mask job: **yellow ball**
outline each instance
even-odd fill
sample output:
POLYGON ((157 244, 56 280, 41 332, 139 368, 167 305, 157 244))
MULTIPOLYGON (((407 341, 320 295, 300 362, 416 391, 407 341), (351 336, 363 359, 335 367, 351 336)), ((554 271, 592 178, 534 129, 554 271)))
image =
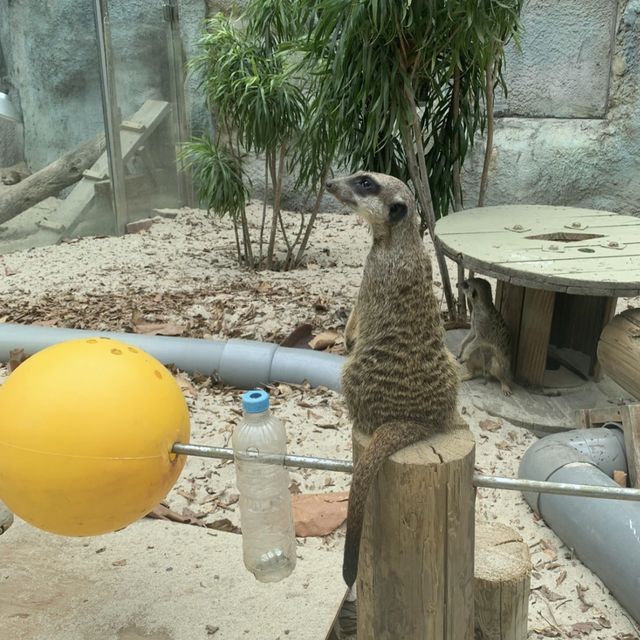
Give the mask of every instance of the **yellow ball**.
POLYGON ((174 442, 189 442, 189 414, 183 395, 170 372, 158 361, 139 349, 108 338, 87 338, 60 343, 38 352, 18 367, 0 387, 0 498, 12 511, 32 525, 50 532, 70 536, 97 535, 122 528, 148 513, 170 490, 184 466, 185 458, 170 453, 174 442))

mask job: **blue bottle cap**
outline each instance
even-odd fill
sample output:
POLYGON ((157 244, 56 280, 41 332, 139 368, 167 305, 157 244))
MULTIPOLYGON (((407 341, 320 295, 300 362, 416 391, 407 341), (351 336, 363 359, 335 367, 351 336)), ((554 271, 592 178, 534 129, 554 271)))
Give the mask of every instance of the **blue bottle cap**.
POLYGON ((248 413, 257 413, 266 411, 269 407, 269 395, 265 390, 255 389, 254 390, 246 391, 242 396, 243 409, 248 413))

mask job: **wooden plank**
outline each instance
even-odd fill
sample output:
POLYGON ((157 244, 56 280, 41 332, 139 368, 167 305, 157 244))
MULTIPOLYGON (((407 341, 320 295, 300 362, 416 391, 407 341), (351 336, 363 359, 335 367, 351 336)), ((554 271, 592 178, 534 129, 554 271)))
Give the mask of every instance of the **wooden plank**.
POLYGON ((635 488, 640 488, 640 404, 626 405, 620 407, 624 435, 625 447, 630 485, 635 488))
POLYGON ((468 254, 460 254, 441 241, 445 255, 463 264, 465 268, 500 280, 504 280, 520 286, 542 288, 552 291, 568 292, 581 295, 603 295, 621 297, 628 297, 640 295, 640 276, 635 278, 633 271, 640 272, 640 259, 635 262, 636 267, 631 270, 626 266, 620 270, 611 269, 609 265, 601 265, 593 274, 588 274, 592 279, 585 278, 583 272, 582 277, 568 277, 560 275, 545 275, 545 264, 553 264, 553 260, 546 263, 539 263, 536 269, 532 269, 530 264, 525 264, 525 268, 520 269, 520 265, 495 263, 490 260, 480 259, 468 254))
POLYGON ((576 412, 576 423, 581 428, 590 428, 599 427, 609 422, 622 422, 620 407, 613 405, 608 407, 587 409, 581 409, 576 412))
POLYGON ((593 210, 532 205, 509 205, 456 212, 438 221, 435 231, 446 254, 462 261, 464 267, 521 285, 559 291, 570 289, 575 293, 605 292, 611 295, 636 295, 640 293, 640 218, 593 210), (572 233, 597 234, 603 236, 574 242, 550 241, 532 237, 547 234, 568 234, 572 233), (512 231, 517 226, 522 227, 522 232, 512 231), (614 241, 620 248, 609 246, 614 241))
MULTIPOLYGON (((628 226, 640 228, 640 219, 633 216, 595 210, 541 205, 503 205, 465 210, 451 213, 437 222, 436 231, 438 236, 453 234, 470 234, 503 232, 505 228, 520 224, 524 230, 531 229, 533 233, 576 229, 572 223, 586 223, 577 231, 585 231, 591 228, 602 228, 628 226)), ((530 235, 528 231, 522 232, 530 235)))
POLYGON ((543 381, 554 308, 555 293, 538 289, 527 288, 524 293, 515 371, 516 378, 526 383, 534 385, 541 385, 543 381))
MULTIPOLYGON (((95 196, 94 177, 81 179, 62 203, 55 216, 55 222, 63 227, 65 231, 60 232, 48 229, 40 229, 35 235, 38 243, 56 243, 63 237, 65 232, 72 228, 91 206, 95 196)), ((169 112, 170 108, 168 101, 149 100, 134 114, 133 119, 145 126, 142 131, 137 130, 133 131, 124 129, 120 131, 123 162, 127 162, 136 150, 158 127, 169 112)), ((97 176, 109 175, 108 159, 105 151, 89 170, 93 174, 97 176)))
POLYGON ((509 283, 501 282, 501 293, 500 306, 496 305, 501 314, 504 319, 511 336, 512 344, 512 371, 515 371, 520 337, 520 331, 525 288, 519 286, 515 286, 509 283))

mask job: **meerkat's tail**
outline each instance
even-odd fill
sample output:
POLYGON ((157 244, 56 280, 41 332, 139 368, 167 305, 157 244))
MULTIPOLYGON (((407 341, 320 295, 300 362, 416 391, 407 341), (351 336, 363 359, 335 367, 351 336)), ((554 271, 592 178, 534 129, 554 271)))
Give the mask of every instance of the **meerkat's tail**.
POLYGON ((409 422, 391 422, 380 426, 374 433, 372 440, 356 464, 352 478, 348 505, 347 528, 344 552, 343 569, 343 577, 346 584, 350 587, 354 584, 357 574, 360 541, 368 490, 384 461, 396 452, 425 438, 424 428, 409 422))

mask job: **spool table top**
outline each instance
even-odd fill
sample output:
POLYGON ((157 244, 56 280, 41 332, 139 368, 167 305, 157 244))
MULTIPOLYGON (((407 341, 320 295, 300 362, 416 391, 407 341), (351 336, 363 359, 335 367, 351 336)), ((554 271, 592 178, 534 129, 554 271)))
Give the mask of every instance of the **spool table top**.
POLYGON ((450 214, 436 223, 436 233, 446 254, 470 269, 516 285, 581 295, 606 296, 632 296, 640 294, 640 218, 598 210, 542 205, 506 205, 463 210, 450 214))

